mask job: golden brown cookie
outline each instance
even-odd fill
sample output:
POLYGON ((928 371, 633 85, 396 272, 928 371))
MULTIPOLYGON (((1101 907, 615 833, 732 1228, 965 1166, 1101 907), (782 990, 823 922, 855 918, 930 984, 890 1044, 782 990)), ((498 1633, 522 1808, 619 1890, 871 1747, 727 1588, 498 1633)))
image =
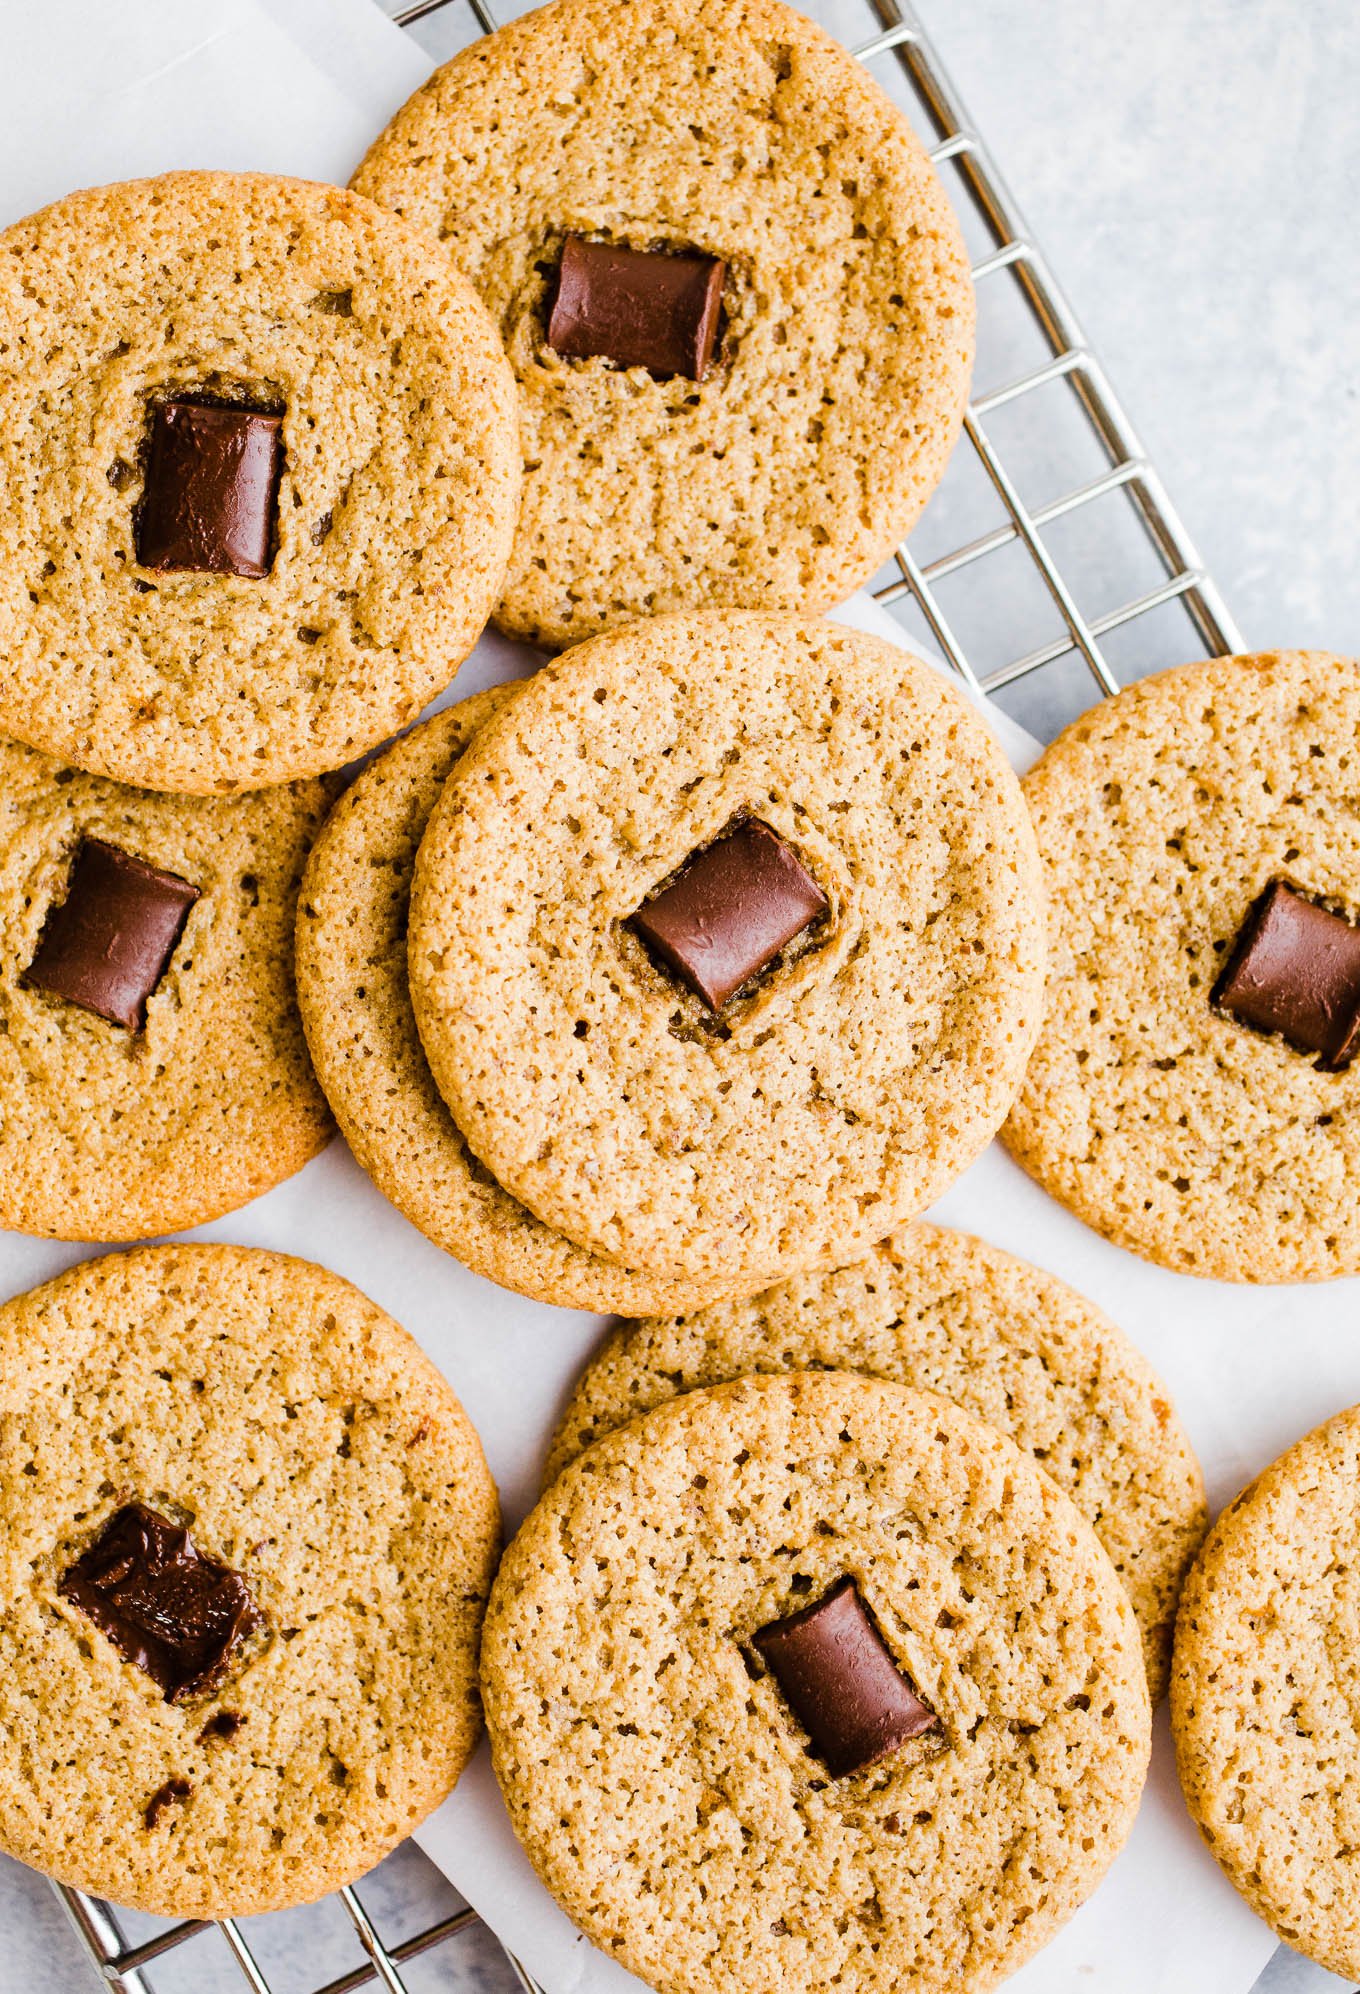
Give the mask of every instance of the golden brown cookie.
POLYGON ((1360 1806, 1360 1585, 1360 1534, 1355 1494, 1360 1477, 1360 1409, 1350 1409, 1321 1426, 1282 1455, 1220 1516, 1187 1580, 1177 1625, 1170 1701, 1179 1768, 1187 1803, 1217 1861, 1250 1904, 1286 1943, 1330 1970, 1353 1979, 1360 1973, 1360 1845, 1354 1828, 1360 1806))
POLYGON ((290 1175, 324 1147, 334 1130, 307 1052, 293 988, 292 941, 298 888, 309 847, 325 815, 331 791, 320 779, 222 799, 162 795, 79 773, 17 743, 0 741, 0 1226, 64 1239, 117 1240, 185 1229, 233 1210, 290 1175))
POLYGON ((975 302, 962 237, 936 175, 906 120, 860 63, 804 15, 771 0, 557 0, 469 46, 419 90, 369 151, 353 184, 442 241, 499 326, 520 387, 526 478, 520 527, 497 619, 508 632, 559 647, 644 614, 715 607, 824 612, 866 582, 914 522, 942 473, 960 426, 972 359, 975 302), (666 350, 652 368, 549 343, 567 239, 635 251, 695 252, 723 263, 718 347, 701 380, 677 374, 666 350))
POLYGON ((476 1436, 447 1384, 400 1327, 344 1280, 298 1259, 228 1246, 172 1246, 94 1260, 0 1307, 0 1542, 5 1608, 0 1620, 0 1847, 65 1882, 160 1915, 196 1918, 243 1914, 311 1900, 367 1871, 447 1794, 478 1738, 477 1642, 499 1538, 496 1494, 476 1436))
POLYGON ((1339 943, 1340 984, 1319 1005, 1345 1028, 1360 1002, 1360 824, 1354 808, 1355 741, 1360 727, 1360 665, 1325 653, 1277 652, 1192 665, 1143 681, 1085 714, 1052 745, 1024 782, 1049 890, 1051 958, 1046 1022, 1003 1137, 1015 1156, 1054 1196, 1115 1242, 1182 1272, 1255 1282, 1326 1278, 1360 1271, 1360 1065, 1335 1068, 1314 1049, 1247 1022, 1223 1003, 1221 984, 1264 892, 1285 881, 1309 908, 1340 917, 1285 977, 1304 989, 1339 943))
POLYGON ((767 1994, 773 1989, 982 1994, 1039 1949, 1096 1885, 1130 1828, 1148 1764, 1149 1710, 1137 1622, 1107 1556, 1071 1502, 1009 1441, 942 1398, 859 1376, 827 1373, 753 1379, 680 1397, 602 1439, 554 1482, 505 1554, 487 1611, 482 1678, 495 1767, 516 1832, 548 1888, 593 1941, 663 1994, 767 1994), (840 1639, 808 1624, 830 1605, 840 1639))
POLYGON ((1092 1303, 1052 1275, 969 1235, 924 1225, 902 1228, 860 1260, 831 1272, 800 1277, 748 1300, 721 1303, 686 1317, 659 1318, 616 1327, 582 1375, 548 1452, 543 1478, 549 1483, 586 1445, 680 1393, 751 1375, 811 1370, 853 1371, 936 1392, 971 1411, 1036 1458, 1092 1524, 1122 1580, 1140 1622, 1153 1701, 1165 1692, 1175 1611, 1182 1581, 1207 1524, 1201 1469, 1164 1386, 1134 1346, 1092 1303))
POLYGON ((584 1251, 534 1218, 474 1159, 434 1082, 415 1027, 407 975, 407 935, 411 879, 420 838, 446 781, 477 730, 512 690, 502 687, 475 695, 432 718, 390 747, 341 797, 314 846, 299 902, 297 945, 299 1001, 317 1071, 351 1149, 381 1190, 423 1233, 474 1271, 536 1300, 597 1313, 637 1315, 663 1308, 699 1307, 714 1294, 712 1285, 619 1266, 584 1251))
MULTIPOLYGON (((409 964, 415 1013, 432 1071, 474 1153, 543 1223, 619 1263, 747 1291, 808 1267, 847 1260, 927 1205, 984 1145, 1009 1105, 1038 1025, 1043 975, 1043 904, 1019 785, 986 723, 942 675, 891 644, 828 624, 715 612, 636 623, 580 646, 545 669, 482 730, 447 786, 420 847, 413 893, 409 964), (722 892, 743 944, 777 931, 790 904, 803 921, 809 887, 824 907, 715 1013, 635 931, 698 855, 729 861, 739 832, 769 845, 722 892)), ((699 955, 729 963, 709 907, 691 925, 699 955)))
POLYGON ((0 235, 0 729, 80 767, 161 789, 206 793, 259 787, 341 766, 411 719, 452 677, 498 595, 511 543, 519 477, 514 385, 490 320, 441 252, 386 210, 336 188, 260 175, 185 173, 75 193, 0 235))

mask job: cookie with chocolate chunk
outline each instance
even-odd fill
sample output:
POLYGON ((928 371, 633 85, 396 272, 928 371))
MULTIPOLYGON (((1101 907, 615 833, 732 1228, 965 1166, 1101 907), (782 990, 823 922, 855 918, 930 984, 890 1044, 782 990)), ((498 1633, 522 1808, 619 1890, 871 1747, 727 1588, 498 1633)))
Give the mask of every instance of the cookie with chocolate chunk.
POLYGON ((1164 1694, 1177 1597, 1207 1521, 1201 1469, 1165 1388, 1140 1353, 1100 1310, 1055 1276, 968 1235, 922 1224, 901 1229, 860 1260, 831 1272, 803 1276, 744 1301, 728 1301, 691 1314, 617 1326, 585 1370, 564 1413, 544 1466, 545 1483, 600 1437, 680 1393, 747 1376, 813 1369, 855 1371, 940 1393, 989 1423, 1035 1457, 1090 1521, 1121 1577, 1140 1622, 1153 1700, 1164 1694))
POLYGON ((311 1900, 365 1873, 446 1796, 480 1733, 476 1644, 498 1546, 498 1501, 476 1436, 451 1389, 397 1324, 344 1280, 304 1261, 232 1246, 170 1246, 104 1257, 0 1306, 0 1524, 6 1609, 0 1627, 0 1848, 66 1883, 158 1915, 189 1919, 241 1915, 311 1900))
POLYGON ((453 676, 499 593, 511 545, 520 473, 514 382, 486 311, 437 248, 387 210, 337 188, 262 175, 183 173, 75 193, 0 235, 0 430, 7 468, 0 478, 0 729, 84 769, 165 790, 210 794, 259 787, 340 767, 410 720, 453 676))
POLYGON ((1170 1709, 1180 1776, 1188 1806, 1218 1863, 1254 1909, 1290 1947, 1352 1982, 1360 1972, 1360 1852, 1354 1826, 1360 1802, 1360 1748, 1355 1717, 1360 1694, 1360 1550, 1355 1492, 1360 1478, 1360 1408, 1351 1408, 1307 1435, 1264 1471, 1221 1515, 1187 1581, 1177 1625, 1170 1709))
POLYGON ((0 1226, 64 1239, 124 1240, 192 1227, 233 1210, 299 1169, 331 1139, 332 1124, 309 1059, 293 988, 292 937, 300 877, 332 792, 320 778, 227 798, 156 794, 78 772, 18 743, 0 740, 0 1226))
POLYGON ((1067 1496, 1006 1438, 943 1399, 879 1380, 832 1372, 758 1378, 683 1395, 600 1440, 553 1483, 506 1553, 493 1590, 483 1642, 483 1687, 495 1769, 518 1837, 548 1888, 591 1939, 661 1994, 876 1993, 904 1988, 982 1994, 1039 1949, 1095 1886, 1130 1829, 1149 1760, 1149 1708, 1137 1622, 1106 1554, 1067 1496))
POLYGON ((1354 805, 1356 736, 1360 728, 1360 664, 1331 654, 1286 651, 1197 663, 1138 683, 1084 715, 1053 744, 1025 780, 1051 901, 1050 976, 1045 1024, 1003 1137, 1018 1161, 1089 1224, 1116 1242, 1180 1272, 1257 1282, 1324 1279, 1360 1271, 1360 829, 1354 805))
POLYGON ((416 1018, 433 1075, 473 1153, 543 1224, 620 1265, 746 1293, 805 1268, 848 1260, 927 1205, 987 1142, 1012 1099, 1040 1018, 1044 923, 1032 838, 1017 782, 983 717, 941 674, 893 645, 834 625, 739 613, 712 613, 632 624, 579 646, 546 668, 482 728, 445 788, 420 844, 411 904, 409 977, 416 1018))
POLYGON ((640 615, 715 606, 823 613, 865 583, 907 533, 939 480, 960 427, 972 360, 975 304, 962 235, 935 172, 906 119, 848 49, 780 0, 557 0, 473 43, 420 88, 367 153, 353 184, 441 241, 498 324, 519 384, 526 476, 520 526, 496 620, 510 633, 560 647, 640 615))
POLYGON ((535 1218, 476 1161, 434 1081, 416 1029, 407 980, 407 937, 411 880, 420 838, 450 774, 479 728, 514 690, 501 688, 477 694, 432 718, 391 746, 341 797, 313 848, 299 901, 296 954, 299 1001, 316 1068, 350 1148, 381 1190, 423 1233, 474 1271, 534 1299, 596 1313, 631 1315, 701 1306, 715 1292, 712 1284, 617 1265, 579 1247, 535 1218))

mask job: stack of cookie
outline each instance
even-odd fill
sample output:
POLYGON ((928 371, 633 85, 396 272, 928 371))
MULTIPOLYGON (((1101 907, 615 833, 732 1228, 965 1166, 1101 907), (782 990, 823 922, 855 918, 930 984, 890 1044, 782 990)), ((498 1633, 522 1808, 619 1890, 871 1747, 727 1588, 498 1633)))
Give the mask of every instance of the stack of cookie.
POLYGON ((955 688, 901 650, 818 619, 872 574, 924 506, 958 434, 972 354, 972 292, 960 234, 918 141, 859 65, 780 0, 553 0, 442 69, 373 145, 350 192, 255 176, 187 174, 73 196, 0 237, 0 861, 0 1221, 61 1239, 139 1238, 220 1216, 301 1166, 338 1124, 390 1202, 463 1264, 543 1303, 630 1317, 589 1366, 548 1453, 545 1494, 499 1568, 495 1490, 465 1414, 401 1329, 323 1269, 244 1249, 167 1247, 105 1258, 0 1308, 6 1616, 0 1628, 0 1844, 68 1880, 151 1909, 204 1917, 299 1901, 360 1873, 447 1793, 477 1737, 477 1654, 496 1767, 515 1826, 547 1885, 595 1941, 664 1990, 988 1988, 1036 1950, 1100 1879, 1138 1806, 1178 1594, 1205 1525, 1201 1474, 1164 1389, 1111 1323, 1048 1274, 917 1218, 999 1130, 1060 1195, 1132 1245, 1218 1272, 1325 1273, 1355 1264, 1340 1086, 1351 1048, 1344 839, 1313 839, 1319 793, 1341 822, 1345 759, 1308 661, 1260 666, 1287 741, 1261 799, 1226 808, 1211 865, 1200 852, 1194 771, 1261 723, 1245 667, 1214 667, 1201 734, 1176 732, 1182 696, 1134 695, 1054 751, 1025 797, 983 717, 955 688), (338 783, 446 689, 488 618, 561 656, 428 719, 338 783), (1146 1031, 1135 998, 1175 894, 1180 995, 1146 1031), (1241 1130, 1208 1075, 1234 1058, 1269 1106, 1241 1130), (1306 1224, 1277 1169, 1312 1116, 1306 1224), (1045 1024, 1045 872, 1056 902, 1056 996, 1045 1024), (1150 765, 1157 810, 1121 803, 1150 765), (1243 1152, 1273 1113, 1271 1154, 1243 1152))

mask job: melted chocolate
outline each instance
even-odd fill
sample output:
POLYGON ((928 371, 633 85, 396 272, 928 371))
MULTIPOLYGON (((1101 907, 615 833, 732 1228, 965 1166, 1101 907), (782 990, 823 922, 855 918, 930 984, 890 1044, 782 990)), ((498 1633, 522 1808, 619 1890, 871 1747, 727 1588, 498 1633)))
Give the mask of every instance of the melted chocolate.
POLYGON ((758 819, 747 819, 689 859, 670 884, 637 911, 630 924, 651 951, 715 1013, 774 959, 785 946, 828 912, 828 900, 788 845, 758 819))
POLYGON ((264 1621, 244 1578, 223 1564, 200 1554, 187 1531, 139 1502, 117 1511, 96 1540, 63 1575, 57 1588, 103 1632, 122 1655, 152 1679, 170 1703, 206 1694, 220 1685, 245 1638, 264 1621))
POLYGON ((145 486, 136 521, 136 551, 139 564, 152 571, 190 570, 259 578, 268 574, 271 564, 277 493, 283 465, 282 414, 239 404, 218 404, 180 397, 154 406, 145 486))
POLYGON ((200 890, 178 876, 159 869, 102 840, 87 837, 76 854, 64 900, 49 911, 34 957, 23 977, 25 983, 91 1011, 110 1022, 136 1032, 144 1027, 146 1001, 160 982, 200 890))
POLYGON ((1228 962, 1210 997, 1216 1009, 1258 1032, 1281 1035, 1298 1052, 1317 1054, 1319 1068, 1336 1071, 1348 1066, 1360 1045, 1360 929, 1278 879, 1261 894, 1248 912, 1228 962))
POLYGON ((854 1580, 846 1577, 812 1605, 759 1630, 752 1643, 768 1663, 792 1709, 809 1736, 813 1750, 836 1778, 864 1769, 938 1724, 938 1719, 906 1680, 861 1600, 854 1580))
POLYGON ((726 262, 702 254, 641 251, 568 236, 564 245, 547 337, 550 348, 569 358, 606 357, 622 367, 643 367, 659 378, 681 376, 702 381, 710 363, 720 320, 726 262))

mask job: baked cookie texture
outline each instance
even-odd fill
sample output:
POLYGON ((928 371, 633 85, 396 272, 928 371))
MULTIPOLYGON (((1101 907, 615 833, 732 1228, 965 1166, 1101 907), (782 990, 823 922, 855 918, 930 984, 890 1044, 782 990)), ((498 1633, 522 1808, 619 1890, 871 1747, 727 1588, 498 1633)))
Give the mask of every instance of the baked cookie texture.
POLYGON ((498 324, 519 384, 526 477, 520 527, 496 621, 510 633, 560 647, 641 615, 713 606, 823 612, 866 581, 908 531, 940 478, 960 427, 972 362, 975 304, 962 236, 937 177, 906 120, 847 49, 779 0, 557 0, 468 47, 418 91, 369 151, 353 184, 443 242, 498 324), (562 247, 569 233, 638 250, 685 248, 726 260, 720 352, 702 382, 558 355, 545 341, 562 247))
POLYGON ((1056 1485, 1003 1437, 934 1395, 862 1377, 829 1373, 755 1379, 682 1396, 600 1440, 554 1482, 507 1551, 492 1594, 484 1636, 483 1685, 495 1766, 516 1832, 547 1886, 595 1942, 663 1994, 765 1993, 768 1988, 989 1990, 1042 1946, 1095 1885, 1130 1828, 1148 1762, 1149 1714, 1139 1632, 1125 1594, 1094 1534, 1056 1485), (853 1578, 895 1660, 939 1723, 867 1769, 832 1779, 748 1643, 760 1628, 819 1599, 847 1575, 853 1578))
POLYGON ((340 798, 312 850, 297 912, 298 997, 316 1068, 350 1147, 379 1188, 424 1234, 475 1272, 537 1300, 598 1313, 640 1315, 656 1309, 698 1307, 715 1292, 711 1284, 618 1266, 586 1252, 543 1224, 507 1193, 474 1157, 433 1080, 417 1031, 407 981, 407 935, 411 882, 419 840, 447 779, 478 729, 514 690, 504 687, 477 694, 429 720, 390 747, 340 798))
POLYGON ((403 1330, 344 1280, 295 1258, 232 1247, 169 1246, 98 1259, 0 1307, 0 1546, 6 1607, 0 1622, 0 1847, 63 1881, 159 1915, 210 1918, 310 1901, 367 1871, 448 1793, 480 1733, 476 1647, 500 1529, 495 1493, 476 1435, 448 1386, 403 1330), (263 1618, 209 1694, 175 1703, 58 1589, 61 1577, 123 1505, 137 1501, 187 1525, 199 1550, 243 1574, 263 1618))
POLYGON ((293 1173, 328 1143, 334 1128, 309 1060, 295 996, 291 948, 298 889, 310 844, 325 816, 331 792, 321 779, 223 799, 153 794, 78 772, 17 743, 0 740, 0 1225, 18 1231, 80 1241, 125 1239, 192 1227, 234 1209, 293 1173), (132 1032, 28 984, 25 978, 53 907, 63 901, 84 838, 103 840, 199 888, 181 937, 146 1007, 144 1030, 132 1032))
POLYGON ((1195 664, 1145 680, 1092 709, 1058 738, 1025 780, 1051 905, 1048 1005, 1043 1030, 1002 1137, 1019 1162, 1052 1194, 1113 1241, 1181 1272, 1254 1282, 1321 1279, 1360 1271, 1360 1067, 1330 1073, 1286 1043, 1220 1015, 1209 999, 1249 909, 1266 886, 1281 876, 1353 921, 1360 917, 1360 826, 1353 808, 1355 743, 1360 723, 1360 665, 1327 653, 1283 651, 1195 664))
POLYGON ((1207 1522, 1201 1469, 1165 1388, 1140 1353, 1099 1309, 1055 1276, 968 1235, 922 1224, 901 1229, 849 1267, 796 1279, 746 1301, 728 1301, 686 1317, 659 1318, 615 1327, 584 1372, 562 1416, 544 1467, 545 1486, 587 1445, 678 1394, 751 1375, 817 1370, 852 1371, 939 1393, 1015 1441, 1048 1472, 1092 1525, 1126 1588, 1141 1627, 1152 1699, 1165 1693, 1177 1599, 1207 1522))
POLYGON ((940 674, 894 646, 832 625, 737 613, 651 619, 586 643, 547 667, 480 731, 443 793, 420 846, 412 898, 409 964, 414 1010, 431 1069, 472 1149, 502 1185, 554 1230, 619 1263, 750 1290, 810 1266, 847 1260, 927 1205, 985 1144, 1009 1106, 1038 1026, 1043 977, 1043 907, 1032 839, 1016 779, 982 718, 940 674), (748 814, 788 842, 830 902, 829 914, 716 1018, 652 958, 627 921, 691 854, 748 814))
POLYGON ((387 211, 336 188, 260 175, 184 173, 76 193, 0 234, 0 729, 81 767, 159 789, 204 793, 259 787, 341 766, 406 722, 453 676, 499 594, 514 527, 519 471, 514 384, 488 315, 436 247, 387 211), (135 540, 152 406, 185 393, 283 408, 283 456, 271 570, 264 578, 140 567, 135 540))
POLYGON ((1170 1705, 1180 1776, 1188 1805, 1210 1849, 1238 1890, 1284 1941, 1331 1971, 1353 1978, 1360 1972, 1360 1853, 1354 1826, 1360 1802, 1360 1748, 1357 1744, 1360 1536, 1354 1495, 1360 1470, 1360 1409, 1350 1409, 1324 1424, 1283 1454, 1219 1517, 1187 1582, 1178 1618, 1170 1705))

